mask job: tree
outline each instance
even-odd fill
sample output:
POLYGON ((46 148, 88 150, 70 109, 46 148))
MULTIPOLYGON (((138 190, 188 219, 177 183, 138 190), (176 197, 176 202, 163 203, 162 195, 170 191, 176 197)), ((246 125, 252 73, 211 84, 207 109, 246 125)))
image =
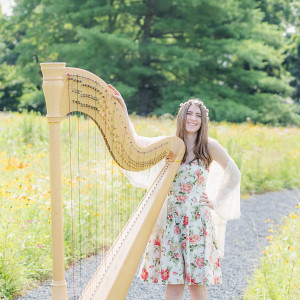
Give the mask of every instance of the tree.
MULTIPOLYGON (((198 1, 193 10, 199 21, 189 18, 190 26, 185 26, 185 40, 190 50, 195 49, 200 55, 195 60, 199 67, 194 72, 190 73, 188 80, 190 84, 189 90, 193 96, 200 95, 210 108, 213 120, 228 120, 238 122, 244 121, 248 117, 255 121, 277 124, 286 123, 287 118, 282 115, 294 116, 292 121, 299 122, 299 118, 295 114, 295 108, 286 104, 285 99, 291 95, 293 91, 289 84, 291 76, 281 65, 284 59, 282 48, 285 41, 279 28, 263 21, 264 14, 255 7, 255 1, 230 1, 220 2, 198 1)), ((178 92, 178 85, 172 85, 166 93, 173 99, 178 92)), ((172 108, 171 103, 166 103, 168 110, 172 108)), ((182 83, 186 86, 186 82, 182 83)))
POLYGON ((249 118, 256 122, 277 124, 300 123, 295 106, 286 102, 294 94, 293 75, 297 77, 297 68, 295 60, 289 60, 291 74, 287 69, 287 60, 283 50, 288 40, 283 35, 284 29, 275 23, 284 18, 280 14, 281 0, 265 0, 260 2, 252 0, 228 0, 224 1, 194 0, 181 1, 177 0, 160 1, 156 0, 89 0, 85 1, 73 0, 18 0, 13 16, 9 19, 10 42, 6 43, 10 48, 3 61, 12 63, 19 67, 24 81, 20 105, 41 110, 43 104, 39 63, 46 61, 66 61, 68 65, 83 68, 101 76, 105 81, 114 84, 122 93, 131 112, 135 111, 142 115, 150 114, 176 113, 179 104, 191 97, 201 97, 211 111, 211 119, 219 121, 224 120, 236 122, 242 122, 249 118), (266 8, 268 3, 278 4, 278 14, 272 15, 266 8))
POLYGON ((285 69, 289 71, 293 77, 290 81, 290 86, 294 88, 294 92, 291 97, 287 97, 287 102, 291 104, 297 103, 298 107, 297 111, 300 112, 300 71, 299 67, 300 63, 300 2, 296 0, 259 0, 258 3, 259 8, 264 12, 264 21, 277 26, 282 29, 285 41, 282 50, 284 58, 282 65, 285 69))
POLYGON ((14 66, 9 64, 14 59, 10 55, 11 42, 8 38, 7 31, 7 22, 0 10, 0 74, 0 110, 18 110, 19 100, 22 94, 23 83, 23 79, 18 72, 18 68, 14 66))

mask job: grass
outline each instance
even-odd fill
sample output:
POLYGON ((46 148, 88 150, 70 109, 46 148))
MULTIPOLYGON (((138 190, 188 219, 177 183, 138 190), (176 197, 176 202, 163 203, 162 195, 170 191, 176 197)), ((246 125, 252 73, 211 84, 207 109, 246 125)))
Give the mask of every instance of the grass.
POLYGON ((299 205, 297 205, 298 211, 297 213, 292 213, 287 217, 283 217, 283 224, 278 230, 278 224, 272 224, 272 220, 265 220, 271 223, 270 230, 269 228, 270 234, 267 238, 269 240, 269 244, 263 251, 263 256, 261 259, 259 268, 256 269, 249 283, 244 295, 245 300, 259 299, 286 300, 299 299, 300 281, 300 238, 299 205))
MULTIPOLYGON (((0 299, 10 299, 49 277, 52 269, 51 250, 49 169, 48 162, 48 126, 46 118, 34 113, 25 113, 0 114, 0 284, 0 299)), ((145 191, 141 189, 133 189, 113 161, 104 162, 105 155, 109 155, 100 147, 103 143, 92 125, 82 117, 70 119, 72 127, 82 128, 78 136, 72 136, 72 156, 69 155, 69 143, 68 118, 62 123, 63 175, 65 253, 67 265, 72 262, 73 253, 76 260, 88 256, 96 251, 104 251, 118 233, 137 204, 137 201, 145 191), (107 230, 112 233, 112 238, 105 237, 99 233, 104 231, 103 224, 96 221, 106 214, 110 225, 107 230), (106 192, 107 198, 105 203, 96 196, 104 193, 102 181, 109 175, 113 180, 106 192), (75 154, 79 148, 81 154, 79 160, 75 154), (123 200, 127 194, 130 200, 126 202, 123 200), (73 214, 75 218, 73 222, 69 216, 73 214), (72 181, 70 181, 70 169, 72 174, 72 181), (92 173, 92 182, 88 179, 92 173), (106 209, 99 210, 99 207, 106 207, 106 209), (86 164, 88 157, 91 163, 86 164), (72 241, 72 235, 75 242, 75 247, 72 241), (71 170, 69 166, 70 160, 72 165, 71 170), (121 216, 115 220, 115 215, 121 216), (98 144, 94 143, 94 136, 98 144)), ((241 124, 215 123, 211 122, 209 135, 220 142, 234 159, 242 172, 241 190, 244 198, 250 194, 300 187, 298 172, 300 168, 300 128, 275 128, 247 123, 241 124)), ((148 136, 171 135, 175 133, 175 122, 169 118, 141 118, 133 116, 133 121, 139 134, 148 136)), ((296 246, 292 246, 287 253, 295 252, 296 246)), ((299 218, 294 219, 290 217, 299 227, 299 218)))

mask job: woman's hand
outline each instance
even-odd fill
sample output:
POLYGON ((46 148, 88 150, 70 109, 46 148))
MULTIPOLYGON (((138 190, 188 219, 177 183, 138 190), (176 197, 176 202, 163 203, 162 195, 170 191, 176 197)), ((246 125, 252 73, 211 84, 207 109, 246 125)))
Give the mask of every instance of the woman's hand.
POLYGON ((110 84, 108 84, 108 87, 114 91, 114 93, 113 97, 117 99, 121 105, 124 110, 125 108, 126 113, 127 112, 127 108, 124 100, 121 95, 119 91, 110 84))
POLYGON ((212 209, 214 209, 214 207, 212 203, 210 202, 206 193, 207 192, 203 192, 200 199, 200 202, 204 202, 204 205, 206 205, 210 207, 212 209))

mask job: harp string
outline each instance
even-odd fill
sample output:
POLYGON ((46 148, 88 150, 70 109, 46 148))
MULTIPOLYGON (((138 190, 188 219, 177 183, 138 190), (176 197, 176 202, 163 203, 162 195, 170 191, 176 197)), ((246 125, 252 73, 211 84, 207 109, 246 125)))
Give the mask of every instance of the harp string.
MULTIPOLYGON (((91 242, 91 221, 92 223, 91 208, 92 205, 91 200, 91 186, 90 159, 90 118, 88 118, 87 127, 87 132, 88 138, 87 136, 88 141, 87 146, 87 161, 88 163, 87 167, 88 179, 88 216, 89 224, 88 233, 89 239, 88 243, 89 263, 89 276, 90 278, 92 273, 91 266, 91 256, 93 255, 92 251, 93 253, 91 242)), ((90 80, 88 78, 88 84, 87 91, 89 95, 89 84, 90 80)), ((88 113, 90 116, 90 106, 88 106, 88 113)), ((90 98, 87 99, 88 103, 89 105, 90 103, 90 98)))
MULTIPOLYGON (((97 185, 98 179, 98 172, 96 172, 97 151, 97 129, 95 125, 94 128, 94 168, 93 172, 95 177, 95 179, 94 179, 96 183, 95 188, 95 197, 96 201, 95 210, 95 215, 96 219, 95 226, 96 230, 95 231, 96 243, 95 248, 98 249, 99 245, 98 246, 99 240, 98 233, 99 231, 98 226, 99 226, 98 222, 99 210, 98 188, 98 183, 97 185)), ((98 256, 96 256, 96 263, 98 266, 98 256)), ((96 110, 94 113, 94 118, 96 118, 96 110)), ((94 91, 94 96, 96 96, 96 91, 94 91)))
MULTIPOLYGON (((105 210, 105 218, 104 225, 105 232, 104 249, 105 249, 104 256, 106 255, 107 247, 107 207, 107 150, 105 146, 104 154, 105 170, 105 175, 104 192, 105 210)), ((103 138, 105 139, 107 135, 107 117, 106 104, 107 97, 104 98, 104 111, 105 109, 104 116, 104 121, 105 125, 104 132, 105 137, 103 138)), ((106 92, 105 95, 106 96, 106 92)))
POLYGON ((75 274, 74 255, 74 223, 73 214, 74 216, 73 207, 73 182, 72 163, 72 153, 71 134, 71 117, 70 113, 71 113, 70 107, 71 103, 70 101, 69 84, 69 79, 68 82, 68 104, 69 110, 68 119, 69 131, 68 129, 69 137, 69 159, 70 169, 69 167, 70 173, 70 188, 71 216, 71 226, 72 242, 71 240, 72 248, 72 266, 73 286, 73 299, 75 300, 75 274))

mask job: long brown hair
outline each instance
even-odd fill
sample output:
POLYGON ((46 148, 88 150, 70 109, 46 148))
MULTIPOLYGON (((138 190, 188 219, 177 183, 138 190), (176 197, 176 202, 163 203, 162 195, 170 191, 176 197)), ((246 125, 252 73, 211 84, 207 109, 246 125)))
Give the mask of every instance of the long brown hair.
MULTIPOLYGON (((212 161, 212 158, 209 152, 208 147, 208 123, 209 119, 207 114, 206 109, 201 100, 196 98, 193 98, 182 104, 178 112, 177 117, 177 123, 176 136, 180 137, 186 144, 186 125, 187 113, 189 109, 192 104, 198 106, 201 112, 201 126, 197 133, 194 150, 195 159, 200 160, 204 163, 205 167, 208 169, 212 161)), ((182 162, 184 163, 187 155, 187 151, 186 151, 183 158, 182 162)))

